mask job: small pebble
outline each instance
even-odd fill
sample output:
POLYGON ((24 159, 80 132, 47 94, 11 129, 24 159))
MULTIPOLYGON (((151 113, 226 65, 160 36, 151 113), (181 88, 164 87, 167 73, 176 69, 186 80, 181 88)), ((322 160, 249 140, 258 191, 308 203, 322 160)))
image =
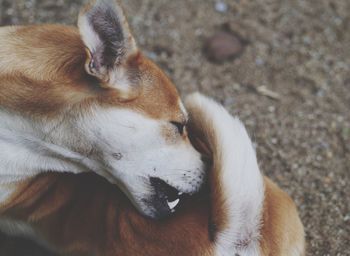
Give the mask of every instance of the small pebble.
POLYGON ((224 106, 229 107, 227 106, 232 106, 234 104, 234 100, 233 97, 227 97, 226 99, 225 97, 223 104, 224 102, 224 106))
POLYGON ((156 53, 154 52, 146 52, 147 57, 151 59, 152 60, 157 60, 158 57, 156 53))
POLYGON ((227 12, 228 7, 226 3, 221 1, 217 2, 215 4, 215 10, 218 12, 223 13, 227 12))
POLYGON ((235 91, 239 91, 241 89, 241 85, 238 83, 233 83, 232 87, 235 91))
POLYGON ((256 58, 255 62, 257 66, 261 66, 264 65, 265 61, 261 58, 256 58))
POLYGON ((271 113, 274 113, 276 109, 275 107, 271 105, 271 106, 268 107, 268 111, 271 113))

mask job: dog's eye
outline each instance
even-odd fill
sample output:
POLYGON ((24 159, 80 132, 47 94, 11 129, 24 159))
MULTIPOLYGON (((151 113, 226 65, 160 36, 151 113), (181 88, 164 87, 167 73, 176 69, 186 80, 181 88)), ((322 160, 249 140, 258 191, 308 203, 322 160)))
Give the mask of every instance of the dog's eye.
POLYGON ((185 123, 175 122, 177 121, 171 121, 170 123, 174 126, 175 126, 178 131, 181 135, 184 133, 185 123))

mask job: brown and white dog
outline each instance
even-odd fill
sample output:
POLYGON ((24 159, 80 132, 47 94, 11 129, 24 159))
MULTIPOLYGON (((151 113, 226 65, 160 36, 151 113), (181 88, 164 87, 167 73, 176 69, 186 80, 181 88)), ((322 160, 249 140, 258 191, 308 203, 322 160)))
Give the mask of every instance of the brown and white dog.
MULTIPOLYGON (((2 209, 4 215, 16 219, 18 223, 30 223, 36 233, 27 228, 23 230, 37 239, 43 238, 50 243, 51 248, 56 249, 63 255, 77 255, 116 256, 135 255, 154 256, 163 255, 176 256, 180 255, 189 256, 278 256, 304 256, 304 231, 294 204, 288 195, 260 173, 254 149, 245 129, 239 120, 230 116, 224 108, 213 101, 198 94, 188 96, 186 105, 190 114, 189 128, 192 140, 198 149, 212 161, 208 172, 210 189, 184 200, 172 217, 158 221, 142 217, 118 188, 95 174, 85 173, 77 175, 53 173, 43 174, 24 182, 2 209)), ((5 223, 1 224, 10 230, 11 226, 5 223)))
POLYGON ((184 126, 187 120, 187 114, 174 86, 159 68, 140 53, 131 34, 121 7, 112 0, 97 0, 87 5, 80 13, 78 23, 79 31, 73 27, 54 25, 45 25, 10 27, 0 28, 0 202, 5 202, 18 187, 18 182, 47 171, 79 173, 92 171, 97 173, 122 189, 138 209, 144 214, 151 217, 162 217, 171 214, 179 199, 174 197, 169 201, 168 193, 175 191, 179 193, 190 194, 198 191, 204 179, 204 172, 200 154, 193 147, 189 141, 184 126))
POLYGON ((190 144, 185 127, 187 115, 175 89, 161 71, 138 51, 119 6, 103 0, 88 5, 82 12, 79 19, 80 34, 73 28, 53 25, 1 28, 0 33, 0 171, 0 228, 3 232, 29 236, 63 255, 98 255, 105 256, 124 255, 189 255, 225 256, 234 255, 304 255, 304 239, 303 228, 292 200, 274 184, 260 173, 252 144, 243 125, 218 104, 198 94, 188 97, 186 105, 190 115, 189 130, 192 142, 212 163, 208 172, 209 190, 186 199, 178 195, 197 193, 204 179, 204 170, 200 155, 190 144), (173 216, 160 220, 151 219, 169 215, 177 207, 173 216))

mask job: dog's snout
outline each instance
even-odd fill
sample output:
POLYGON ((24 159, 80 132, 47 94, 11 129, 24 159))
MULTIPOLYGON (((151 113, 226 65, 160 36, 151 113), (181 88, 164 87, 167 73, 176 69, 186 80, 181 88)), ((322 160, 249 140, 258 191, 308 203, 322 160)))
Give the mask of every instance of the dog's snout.
POLYGON ((170 185, 163 180, 159 178, 151 177, 150 180, 151 186, 153 187, 154 191, 152 202, 156 211, 155 216, 157 218, 162 218, 167 216, 174 212, 178 208, 179 208, 186 194, 180 191, 174 187, 170 185))

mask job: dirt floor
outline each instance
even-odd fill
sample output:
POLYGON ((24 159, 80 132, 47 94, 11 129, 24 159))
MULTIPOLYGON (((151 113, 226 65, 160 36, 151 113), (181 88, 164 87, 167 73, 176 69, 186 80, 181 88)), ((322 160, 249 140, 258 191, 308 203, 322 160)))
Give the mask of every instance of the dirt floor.
MULTIPOLYGON (((183 94, 198 90, 219 100, 233 113, 239 116, 247 126, 256 144, 262 170, 288 192, 297 203, 305 226, 308 246, 308 255, 350 255, 350 63, 350 0, 290 0, 271 0, 267 1, 231 0, 222 1, 206 0, 124 0, 129 19, 139 44, 147 55, 164 68, 183 94), (207 38, 223 28, 228 29, 244 41, 245 49, 239 57, 221 64, 213 63, 207 60, 203 47, 207 38)), ((0 24, 19 24, 53 22, 74 24, 81 1, 57 0, 0 0, 0 24)))

